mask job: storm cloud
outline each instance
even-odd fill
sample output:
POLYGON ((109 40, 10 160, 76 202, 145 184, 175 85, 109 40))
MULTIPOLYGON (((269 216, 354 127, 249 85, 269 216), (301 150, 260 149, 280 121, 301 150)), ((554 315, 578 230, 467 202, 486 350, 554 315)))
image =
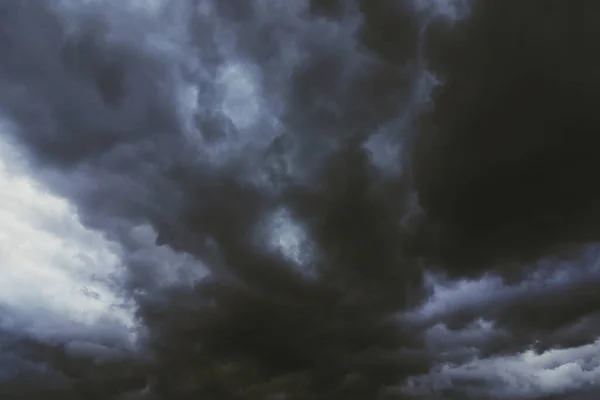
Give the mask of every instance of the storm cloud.
MULTIPOLYGON (((597 260, 598 192, 595 185, 598 82, 592 46, 596 23, 592 2, 516 0, 276 1, 156 0, 0 1, 0 105, 5 163, 38 189, 29 190, 59 205, 47 212, 45 202, 6 195, 8 237, 30 235, 34 254, 19 253, 6 285, 30 285, 0 297, 0 394, 6 398, 115 399, 295 399, 538 398, 555 395, 587 395, 597 378, 598 280, 597 260), (67 284, 81 289, 78 296, 50 303, 67 284), (35 210, 35 217, 12 218, 23 210, 35 210), (89 303, 83 321, 74 309, 89 303), (31 271, 15 273, 20 262, 31 271), (27 229, 41 216, 45 224, 27 229)), ((17 178, 1 175, 11 188, 17 178)))
POLYGON ((507 275, 511 265, 517 268, 545 257, 573 257, 580 246, 597 241, 597 191, 592 183, 598 169, 596 153, 598 90, 597 62, 593 54, 597 9, 590 1, 563 2, 509 1, 482 1, 474 2, 470 17, 449 36, 442 31, 431 35, 431 46, 444 49, 432 57, 432 63, 444 82, 434 96, 435 109, 423 122, 423 129, 418 141, 415 168, 415 180, 421 204, 427 215, 424 224, 426 248, 459 274, 477 273, 493 264, 503 264, 507 275))

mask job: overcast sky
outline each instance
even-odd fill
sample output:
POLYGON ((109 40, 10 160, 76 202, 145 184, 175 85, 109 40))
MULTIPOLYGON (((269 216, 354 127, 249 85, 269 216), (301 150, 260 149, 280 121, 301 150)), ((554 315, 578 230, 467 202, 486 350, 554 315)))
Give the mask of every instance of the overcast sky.
POLYGON ((28 400, 223 399, 401 399, 594 400, 600 390, 600 156, 600 67, 595 44, 600 25, 600 2, 581 0, 0 0, 0 398, 28 400))

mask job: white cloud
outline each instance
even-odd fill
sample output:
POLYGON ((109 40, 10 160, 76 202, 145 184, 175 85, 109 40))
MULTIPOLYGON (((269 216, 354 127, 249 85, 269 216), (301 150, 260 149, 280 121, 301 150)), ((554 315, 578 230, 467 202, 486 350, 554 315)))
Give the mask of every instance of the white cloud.
POLYGON ((123 306, 123 301, 116 292, 115 284, 122 272, 118 245, 107 240, 101 233, 88 230, 80 223, 75 208, 65 200, 50 193, 33 180, 25 175, 19 164, 19 158, 13 147, 2 141, 0 145, 0 188, 0 305, 1 310, 0 328, 27 333, 41 339, 51 340, 86 336, 90 338, 131 340, 135 326, 132 309, 123 306))
POLYGON ((507 288, 499 277, 487 276, 477 279, 465 279, 450 281, 442 277, 432 274, 426 274, 426 285, 432 289, 432 294, 425 303, 417 309, 410 312, 404 316, 409 320, 415 322, 423 322, 441 320, 445 316, 461 309, 484 303, 491 303, 500 299, 506 295, 506 291, 514 288, 507 288))
POLYGON ((532 397, 543 395, 559 394, 590 387, 600 383, 600 340, 595 343, 574 348, 555 350, 549 350, 539 355, 530 350, 517 355, 474 360, 461 366, 444 365, 428 376, 417 378, 412 382, 411 390, 421 393, 433 390, 438 391, 460 385, 466 386, 466 392, 474 396, 490 397, 500 399, 532 397), (480 386, 477 382, 484 383, 480 386))
POLYGON ((312 266, 317 255, 314 246, 304 226, 292 217, 289 210, 283 208, 271 213, 258 228, 257 236, 259 241, 263 242, 273 251, 281 256, 288 261, 291 261, 296 268, 296 272, 305 278, 312 279, 317 277, 317 272, 312 266))
MULTIPOLYGON (((425 332, 426 343, 440 363, 429 375, 414 378, 407 390, 431 397, 445 390, 458 390, 476 398, 510 399, 515 398, 536 398, 543 395, 552 395, 585 390, 600 384, 600 340, 588 345, 563 349, 551 349, 538 355, 532 350, 509 356, 481 357, 481 349, 486 349, 486 343, 493 343, 498 340, 510 340, 511 332, 494 325, 494 308, 518 304, 539 296, 562 295, 586 282, 598 279, 599 267, 597 260, 598 247, 589 247, 576 263, 551 260, 542 260, 529 277, 516 284, 505 284, 500 277, 487 276, 477 279, 449 280, 432 274, 428 275, 426 283, 432 290, 432 296, 418 308, 402 316, 407 320, 428 328, 425 332), (465 312, 474 318, 478 315, 487 315, 490 320, 476 319, 464 328, 455 330, 448 329, 444 322, 457 312, 465 312)), ((587 318, 557 330, 550 333, 557 337, 586 328, 587 318)))

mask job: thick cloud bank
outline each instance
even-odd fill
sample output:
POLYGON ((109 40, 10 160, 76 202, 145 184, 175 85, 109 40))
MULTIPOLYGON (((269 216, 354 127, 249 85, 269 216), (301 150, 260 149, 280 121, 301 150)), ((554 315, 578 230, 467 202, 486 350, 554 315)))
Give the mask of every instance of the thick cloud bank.
POLYGON ((600 309, 598 254, 600 194, 595 181, 600 162, 596 154, 600 81, 593 47, 599 9, 592 1, 516 0, 255 0, 0 0, 0 113, 2 121, 0 297, 0 397, 10 399, 466 399, 586 399, 598 389, 600 309))

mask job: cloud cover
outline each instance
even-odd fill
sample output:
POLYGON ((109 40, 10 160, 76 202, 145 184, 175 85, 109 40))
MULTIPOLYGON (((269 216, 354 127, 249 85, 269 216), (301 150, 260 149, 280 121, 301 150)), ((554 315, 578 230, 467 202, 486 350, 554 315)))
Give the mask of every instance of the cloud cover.
MULTIPOLYGON (((7 398, 116 399, 230 399, 517 398, 530 398, 593 389, 597 370, 586 357, 595 350, 598 315, 596 240, 595 137, 598 94, 590 47, 595 25, 590 1, 545 1, 373 1, 113 1, 109 0, 15 1, 0 1, 0 108, 15 152, 23 153, 28 174, 77 209, 76 221, 114 246, 119 273, 111 292, 135 312, 135 343, 123 353, 116 337, 97 338, 93 329, 83 339, 70 329, 53 338, 2 329, 2 365, 18 360, 24 371, 5 380, 2 390, 7 398), (97 358, 118 350, 120 356, 97 358)), ((60 238, 72 235, 51 227, 60 238)), ((100 268, 86 260, 89 270, 100 268)))

